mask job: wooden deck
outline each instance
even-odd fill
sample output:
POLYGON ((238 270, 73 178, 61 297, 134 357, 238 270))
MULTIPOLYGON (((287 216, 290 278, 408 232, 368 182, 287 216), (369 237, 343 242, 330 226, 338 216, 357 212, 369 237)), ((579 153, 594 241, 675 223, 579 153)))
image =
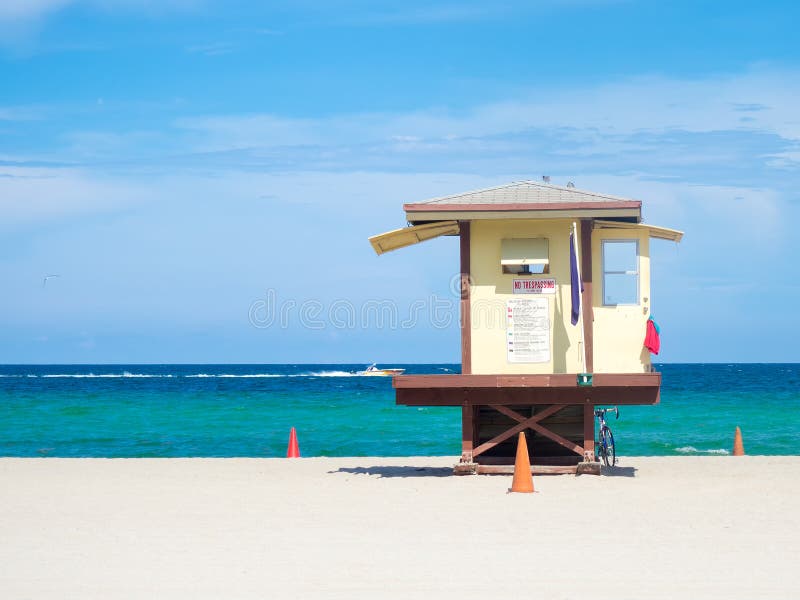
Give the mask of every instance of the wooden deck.
POLYGON ((660 401, 661 373, 633 374, 594 374, 592 386, 578 386, 577 374, 511 375, 400 375, 393 378, 397 404, 411 406, 460 406, 462 410, 462 456, 455 473, 481 472, 486 473, 507 472, 513 461, 515 436, 521 431, 528 431, 528 443, 534 472, 580 472, 579 463, 588 472, 596 472, 587 466, 594 462, 594 406, 599 405, 653 405, 660 401))
POLYGON ((578 404, 653 405, 660 401, 661 373, 640 373, 636 374, 594 374, 591 387, 578 387, 576 374, 518 375, 400 375, 393 378, 397 404, 412 406, 462 406, 466 403, 479 405, 552 404, 578 404))

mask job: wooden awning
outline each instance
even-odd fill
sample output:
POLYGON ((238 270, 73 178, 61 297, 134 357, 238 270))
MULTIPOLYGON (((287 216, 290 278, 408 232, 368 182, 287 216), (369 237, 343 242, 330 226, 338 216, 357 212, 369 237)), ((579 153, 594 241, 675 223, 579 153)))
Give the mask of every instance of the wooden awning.
POLYGON ((369 240, 376 254, 380 255, 387 252, 419 243, 427 240, 446 235, 458 235, 460 230, 458 221, 442 221, 420 225, 411 226, 370 237, 369 240))
POLYGON ((683 235, 682 231, 667 228, 643 223, 635 223, 611 221, 594 220, 594 229, 624 229, 641 231, 644 230, 648 232, 649 237, 672 241, 677 243, 681 241, 683 235))

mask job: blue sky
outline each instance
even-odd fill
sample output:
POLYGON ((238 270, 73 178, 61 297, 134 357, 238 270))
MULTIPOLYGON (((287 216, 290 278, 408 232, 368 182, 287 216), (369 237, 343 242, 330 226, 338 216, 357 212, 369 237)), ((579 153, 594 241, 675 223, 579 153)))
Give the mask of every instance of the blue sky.
POLYGON ((800 361, 797 276, 800 148, 800 50, 794 29, 800 15, 796 3, 615 1, 469 2, 440 3, 343 1, 254 3, 178 0, 4 0, 0 10, 0 362, 396 362, 458 361, 459 347, 456 323, 422 317, 416 326, 303 327, 291 301, 313 314, 317 301, 324 315, 340 300, 363 304, 394 298, 401 318, 415 302, 453 302, 449 282, 457 267, 457 241, 451 237, 376 258, 365 238, 403 224, 401 203, 548 174, 552 181, 643 200, 646 221, 687 231, 682 245, 653 242, 653 310, 663 329, 663 361, 800 361), (271 294, 287 309, 287 326, 253 327, 251 309, 271 294), (59 276, 41 285, 45 273, 59 276))

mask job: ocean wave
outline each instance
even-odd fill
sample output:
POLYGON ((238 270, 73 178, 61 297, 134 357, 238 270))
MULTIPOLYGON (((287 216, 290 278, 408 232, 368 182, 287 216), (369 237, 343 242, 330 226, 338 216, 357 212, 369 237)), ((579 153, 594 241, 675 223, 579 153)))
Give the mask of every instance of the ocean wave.
POLYGON ((284 377, 285 375, 280 374, 262 373, 260 374, 223 374, 211 375, 211 377, 228 378, 275 378, 284 377))
MULTIPOLYGON (((45 374, 38 376, 44 378, 171 378, 175 376, 171 374, 154 374, 132 373, 126 371, 122 373, 103 373, 99 374, 91 373, 63 374, 45 374)), ((37 377, 34 375, 28 375, 28 377, 37 377)))
POLYGON ((298 376, 315 377, 349 377, 358 376, 358 374, 356 373, 344 371, 327 371, 313 372, 296 375, 298 376))
POLYGON ((329 371, 313 371, 297 373, 244 373, 240 374, 224 373, 169 374, 145 373, 136 373, 125 371, 121 373, 70 373, 38 374, 0 374, 0 378, 70 378, 85 379, 108 378, 112 379, 121 378, 240 378, 298 378, 321 377, 353 377, 360 376, 356 373, 340 370, 331 370, 329 371))
POLYGON ((692 446, 685 446, 674 449, 675 451, 683 454, 702 454, 723 455, 727 455, 731 453, 728 450, 724 449, 715 449, 703 450, 696 448, 692 446))
POLYGON ((196 374, 186 375, 183 377, 190 378, 285 378, 308 377, 351 377, 357 374, 344 371, 320 371, 318 372, 292 373, 279 374, 274 373, 238 374, 228 374, 224 373, 218 374, 200 373, 196 374))

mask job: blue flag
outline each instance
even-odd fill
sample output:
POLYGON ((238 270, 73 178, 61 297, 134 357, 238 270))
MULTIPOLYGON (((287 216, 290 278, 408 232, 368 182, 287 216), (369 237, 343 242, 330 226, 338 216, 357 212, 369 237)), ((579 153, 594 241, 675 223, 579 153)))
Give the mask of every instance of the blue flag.
POLYGON ((570 267, 571 289, 571 321, 572 325, 576 325, 579 320, 581 305, 581 292, 583 292, 583 286, 579 279, 578 271, 577 258, 575 243, 574 234, 570 232, 570 267))

